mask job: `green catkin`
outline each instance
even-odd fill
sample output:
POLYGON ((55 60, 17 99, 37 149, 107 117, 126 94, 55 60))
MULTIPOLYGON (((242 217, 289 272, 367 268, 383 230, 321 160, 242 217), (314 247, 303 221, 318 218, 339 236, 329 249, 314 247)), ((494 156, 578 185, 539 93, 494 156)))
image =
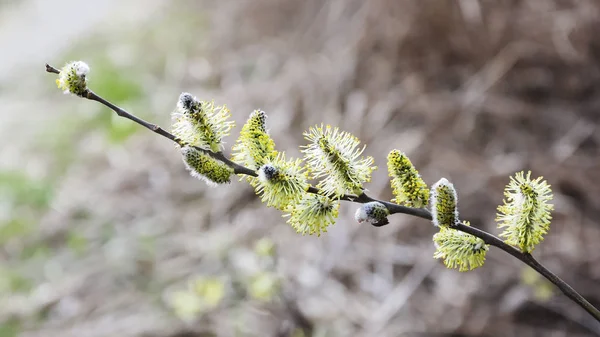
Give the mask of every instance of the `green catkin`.
POLYGON ((424 207, 429 203, 429 189, 407 156, 403 153, 397 150, 392 150, 387 157, 388 161, 388 173, 391 178, 391 185, 395 198, 391 200, 398 204, 404 205, 408 207, 415 207, 419 208, 424 207))
POLYGON ((440 227, 450 227, 455 225, 459 221, 459 217, 457 205, 457 195, 454 186, 445 178, 441 178, 437 183, 432 186, 431 193, 431 204, 432 220, 435 226, 440 227))
POLYGON ((181 151, 184 163, 192 176, 204 181, 211 186, 215 186, 219 184, 229 183, 231 175, 233 175, 233 169, 228 166, 224 163, 190 146, 186 146, 181 149, 181 151))

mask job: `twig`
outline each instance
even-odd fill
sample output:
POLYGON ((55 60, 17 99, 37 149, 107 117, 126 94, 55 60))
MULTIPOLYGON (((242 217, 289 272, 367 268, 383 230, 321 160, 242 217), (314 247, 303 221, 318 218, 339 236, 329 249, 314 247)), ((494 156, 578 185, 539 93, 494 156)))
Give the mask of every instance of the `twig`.
MULTIPOLYGON (((555 285, 568 297, 583 308, 600 323, 600 311, 564 281, 541 264, 530 254, 524 253, 505 243, 497 237, 480 229, 459 223, 452 228, 472 235, 481 239, 487 244, 494 246, 513 256, 532 268, 555 285)), ((112 110, 120 116, 128 119, 182 146, 184 145, 179 139, 169 132, 156 125, 143 120, 133 115, 96 94, 92 91, 87 89, 82 97, 91 100, 99 102, 112 110)), ((372 198, 364 193, 358 196, 354 195, 344 195, 340 199, 346 201, 360 203, 365 203, 375 201, 384 204, 391 214, 406 214, 425 219, 432 220, 432 216, 428 209, 422 208, 414 208, 403 206, 372 198)), ((234 162, 229 159, 221 152, 214 152, 194 146, 196 149, 216 159, 221 161, 233 169, 236 174, 247 175, 257 177, 257 172, 234 162)), ((46 65, 46 71, 50 73, 59 74, 59 70, 47 64, 46 65)), ((320 194, 320 190, 311 186, 308 190, 309 193, 320 194)))
MULTIPOLYGON (((169 132, 163 129, 157 125, 146 121, 134 115, 119 107, 88 89, 87 89, 82 97, 91 100, 96 101, 104 105, 114 111, 118 116, 123 117, 132 121, 184 147, 182 141, 169 132)), ((212 157, 221 161, 230 167, 234 169, 234 173, 248 175, 256 177, 258 175, 254 171, 231 161, 221 152, 214 152, 195 146, 194 148, 212 157)), ((60 74, 59 70, 46 63, 46 71, 50 73, 60 74)))

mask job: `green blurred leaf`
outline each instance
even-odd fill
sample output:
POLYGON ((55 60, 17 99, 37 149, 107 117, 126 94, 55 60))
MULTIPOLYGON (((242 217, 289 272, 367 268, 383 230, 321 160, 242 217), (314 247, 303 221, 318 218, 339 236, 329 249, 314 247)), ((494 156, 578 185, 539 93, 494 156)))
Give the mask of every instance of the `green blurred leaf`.
POLYGON ((124 142, 133 134, 138 131, 141 127, 135 123, 129 120, 122 118, 115 114, 112 114, 111 123, 107 131, 107 136, 110 141, 115 144, 120 144, 124 142))
MULTIPOLYGON (((130 69, 120 69, 106 59, 101 59, 94 64, 90 78, 90 86, 93 90, 113 103, 127 109, 126 105, 130 105, 142 99, 143 95, 143 91, 140 82, 135 77, 130 69)), ((107 108, 102 108, 99 112, 95 119, 96 126, 100 125, 104 127, 108 139, 113 143, 118 144, 122 143, 130 136, 139 130, 140 126, 113 113, 107 110, 107 108)))
POLYGON ((250 295, 254 298, 258 300, 265 301, 269 301, 278 293, 279 289, 279 279, 276 274, 267 272, 263 272, 254 276, 248 286, 248 291, 250 295))
POLYGON ((139 248, 142 254, 146 256, 150 256, 152 257, 155 255, 156 251, 156 241, 158 239, 154 236, 146 235, 144 236, 140 236, 138 239, 139 248))
POLYGON ((536 271, 531 268, 527 266, 526 266, 522 268, 521 273, 521 281, 525 284, 530 286, 534 285, 539 281, 540 277, 540 276, 536 271))
POLYGON ((217 306, 221 301, 224 297, 225 291, 225 285, 223 281, 217 278, 206 278, 202 277, 196 279, 192 281, 191 285, 194 292, 203 299, 206 305, 211 308, 217 306))
POLYGON ((25 246, 21 252, 20 258, 24 260, 39 258, 46 258, 50 256, 51 252, 50 248, 46 245, 42 243, 37 243, 35 244, 30 244, 25 246))
POLYGON ((106 59, 104 59, 89 65, 92 67, 89 79, 89 85, 95 92, 108 99, 115 104, 119 105, 128 101, 137 100, 143 96, 143 92, 139 80, 136 80, 130 69, 122 69, 118 68, 106 59))
POLYGON ((18 336, 21 329, 21 324, 19 321, 15 320, 11 320, 3 323, 0 323, 0 337, 14 337, 18 336))
POLYGON ((33 232, 34 227, 32 223, 26 219, 20 218, 15 218, 0 224, 0 244, 3 244, 12 239, 26 236, 33 232))
POLYGON ((33 285, 33 281, 20 274, 20 273, 14 270, 6 268, 0 268, 0 293, 28 292, 32 289, 33 285))
POLYGON ((522 283, 528 286, 533 290, 534 296, 537 300, 542 301, 547 301, 551 299, 555 294, 555 289, 553 284, 544 278, 534 270, 526 265, 521 272, 521 279, 522 283))
POLYGON ((49 175, 53 177, 61 176, 77 156, 75 149, 79 137, 89 131, 93 127, 89 121, 89 116, 73 111, 70 113, 58 116, 42 131, 36 137, 36 142, 32 145, 43 150, 47 153, 52 164, 49 175))
POLYGON ((260 256, 265 256, 269 257, 274 256, 276 247, 275 246, 274 242, 270 239, 265 237, 256 242, 254 248, 255 253, 260 256))
POLYGON ((67 241, 67 245, 75 254, 80 256, 83 255, 88 247, 88 242, 87 238, 84 237, 75 231, 70 231, 68 235, 67 241))
POLYGON ((202 312, 203 308, 202 300, 198 296, 193 293, 189 291, 178 291, 171 294, 170 299, 170 304, 173 309, 178 317, 184 320, 192 320, 202 312))
POLYGON ((0 171, 0 197, 2 195, 10 200, 16 205, 27 205, 38 209, 42 209, 48 206, 52 196, 52 186, 46 182, 32 179, 23 173, 16 171, 0 171))

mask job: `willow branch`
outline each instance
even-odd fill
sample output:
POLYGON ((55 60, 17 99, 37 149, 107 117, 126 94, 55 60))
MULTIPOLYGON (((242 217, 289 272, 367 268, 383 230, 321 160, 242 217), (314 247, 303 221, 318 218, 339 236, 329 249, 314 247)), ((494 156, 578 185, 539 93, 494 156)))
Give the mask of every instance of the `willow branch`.
MULTIPOLYGON (((540 263, 530 254, 524 253, 505 243, 497 237, 489 233, 477 228, 461 224, 457 224, 452 228, 467 233, 482 239, 485 243, 498 248, 502 250, 516 258, 532 268, 555 285, 568 297, 584 309, 600 323, 600 311, 596 308, 563 280, 553 273, 540 263)), ((87 88, 82 97, 94 101, 98 102, 114 111, 118 116, 126 118, 174 142, 180 146, 184 146, 183 142, 171 133, 154 124, 139 118, 105 99, 87 88)), ((350 202, 363 203, 376 201, 384 204, 391 214, 405 214, 410 215, 428 220, 432 220, 432 216, 428 209, 422 208, 413 208, 395 204, 373 198, 364 193, 357 195, 344 195, 339 199, 350 202)), ((246 175, 250 176, 257 177, 257 172, 234 162, 229 159, 221 152, 214 152, 195 146, 194 147, 198 150, 224 163, 233 169, 236 174, 246 175)), ((46 71, 50 73, 59 74, 59 70, 47 64, 46 65, 46 71)), ((308 190, 309 193, 322 194, 319 189, 311 186, 308 190)))

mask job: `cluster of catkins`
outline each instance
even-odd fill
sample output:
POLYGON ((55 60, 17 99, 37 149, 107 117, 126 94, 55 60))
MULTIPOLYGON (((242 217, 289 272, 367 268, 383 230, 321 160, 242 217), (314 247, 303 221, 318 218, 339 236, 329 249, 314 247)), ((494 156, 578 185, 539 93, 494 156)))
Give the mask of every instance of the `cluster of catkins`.
MULTIPOLYGON (((298 233, 320 235, 337 220, 340 200, 356 200, 364 191, 364 184, 370 181, 372 172, 375 168, 373 158, 362 154, 365 148, 355 136, 331 126, 313 126, 303 134, 308 144, 301 147, 304 158, 287 158, 285 153, 277 150, 266 126, 267 115, 262 110, 255 110, 250 115, 233 147, 231 161, 255 173, 242 176, 268 206, 281 210, 289 223, 298 233), (317 181, 316 186, 312 186, 309 180, 317 181)), ((392 150, 387 157, 387 165, 394 197, 391 201, 400 205, 416 208, 429 208, 434 224, 440 230, 432 237, 437 249, 433 257, 443 259, 446 266, 464 271, 482 266, 489 247, 482 239, 455 229, 458 224, 469 226, 469 222, 461 222, 458 214, 456 189, 448 180, 443 178, 429 188, 406 155, 399 150, 392 150)), ((212 101, 199 100, 189 93, 182 93, 172 114, 172 131, 180 148, 184 163, 191 174, 213 186, 230 182, 236 172, 230 163, 222 161, 223 138, 229 135, 234 123, 226 106, 218 106, 212 101)), ((498 207, 497 219, 506 243, 518 247, 521 251, 530 253, 549 230, 552 193, 548 184, 540 178, 532 179, 530 173, 518 172, 506 187, 504 204, 498 207)), ((61 71, 56 84, 65 91, 82 97, 87 91, 87 75, 90 69, 84 62, 70 62, 61 71)), ((384 203, 374 201, 362 204, 355 214, 356 220, 378 226, 387 225, 390 212, 384 203)))

